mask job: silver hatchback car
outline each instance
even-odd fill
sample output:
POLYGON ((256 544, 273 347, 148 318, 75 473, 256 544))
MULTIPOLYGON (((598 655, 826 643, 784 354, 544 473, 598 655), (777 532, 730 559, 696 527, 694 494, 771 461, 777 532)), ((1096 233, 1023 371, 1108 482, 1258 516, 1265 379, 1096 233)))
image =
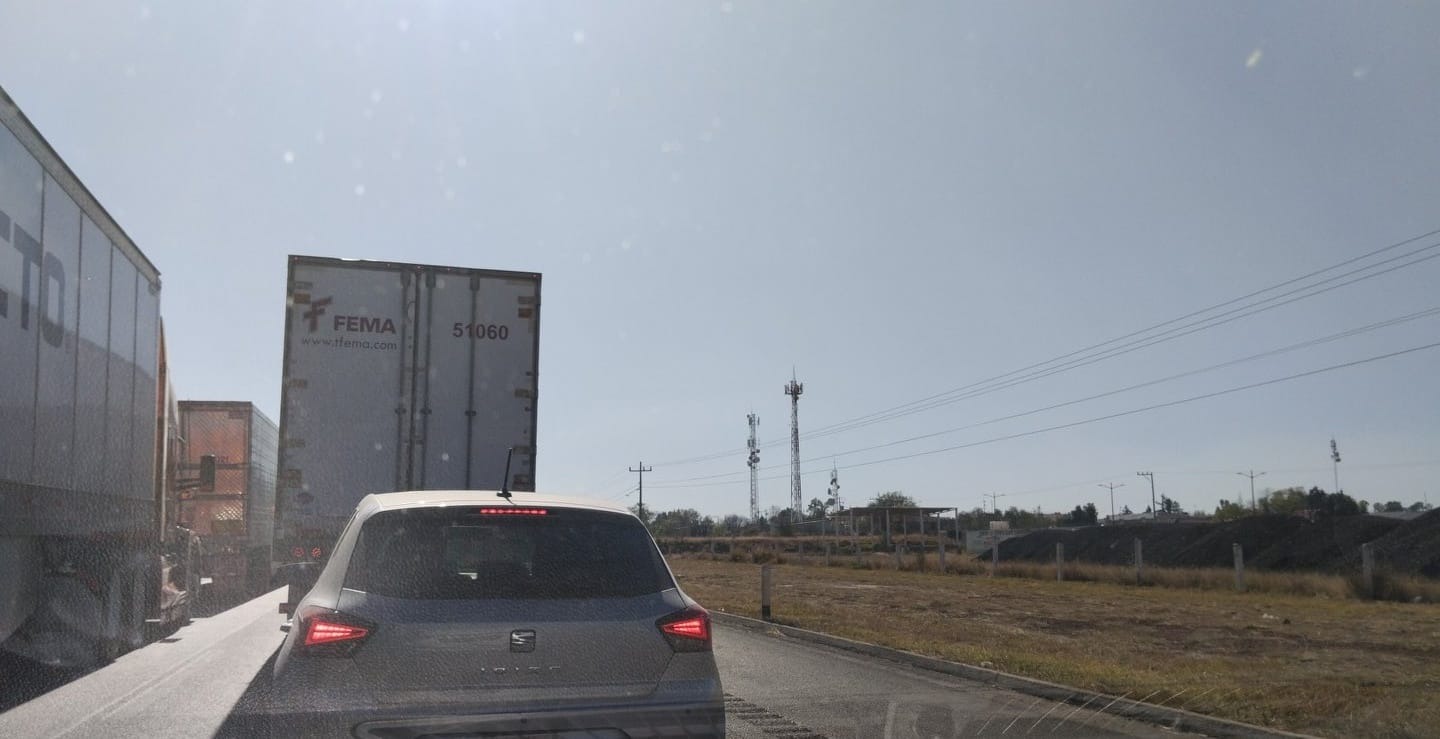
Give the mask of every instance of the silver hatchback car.
POLYGON ((725 729, 723 692, 712 650, 710 615, 680 590, 649 533, 632 513, 604 503, 515 492, 508 500, 483 491, 426 491, 370 495, 360 502, 313 587, 297 605, 288 634, 276 658, 265 723, 277 734, 377 737, 723 737, 725 729))

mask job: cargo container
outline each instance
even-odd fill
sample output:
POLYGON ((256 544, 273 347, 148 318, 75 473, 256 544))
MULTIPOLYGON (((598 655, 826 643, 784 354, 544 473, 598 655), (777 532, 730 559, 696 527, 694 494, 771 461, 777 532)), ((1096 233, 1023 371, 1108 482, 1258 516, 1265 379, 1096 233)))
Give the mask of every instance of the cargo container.
POLYGON ((197 483, 180 494, 177 513, 181 525, 200 536, 204 547, 199 573, 212 579, 206 595, 218 603, 231 603, 259 594, 269 583, 277 457, 278 430, 275 424, 251 403, 243 401, 179 401, 179 432, 184 441, 184 456, 178 468, 180 476, 197 483))
POLYGON ((4 92, 0 90, 0 373, 0 573, 0 648, 52 665, 79 666, 102 661, 143 642, 146 621, 169 623, 185 617, 192 578, 184 560, 194 543, 189 535, 166 526, 163 501, 166 494, 164 426, 166 380, 162 376, 159 273, 4 92))
MULTIPOLYGON (((274 558, 277 567, 309 563, 290 572, 303 572, 323 559, 358 501, 368 493, 433 489, 534 489, 541 275, 535 273, 293 256, 289 257, 274 558)), ((284 575, 293 592, 305 588, 295 575, 284 575)))

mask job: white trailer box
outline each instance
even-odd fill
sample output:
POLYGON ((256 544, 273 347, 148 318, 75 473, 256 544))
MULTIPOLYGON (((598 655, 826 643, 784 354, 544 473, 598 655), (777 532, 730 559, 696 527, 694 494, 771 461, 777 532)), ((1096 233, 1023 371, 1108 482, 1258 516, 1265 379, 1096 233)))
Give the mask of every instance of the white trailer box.
POLYGON ((501 489, 509 450, 514 449, 508 489, 534 490, 540 274, 291 255, 289 262, 275 531, 272 559, 277 566, 323 560, 357 502, 368 493, 432 489, 501 489))

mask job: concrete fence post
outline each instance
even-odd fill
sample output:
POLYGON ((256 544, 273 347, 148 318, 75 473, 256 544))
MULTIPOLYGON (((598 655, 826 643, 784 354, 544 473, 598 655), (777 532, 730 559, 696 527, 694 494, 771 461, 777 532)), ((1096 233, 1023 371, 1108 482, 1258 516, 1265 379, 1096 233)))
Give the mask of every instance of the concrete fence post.
POLYGON ((905 552, 905 546, 903 540, 894 547, 893 558, 897 572, 903 569, 903 559, 905 552))
POLYGON ((1137 537, 1134 540, 1134 557, 1136 584, 1140 586, 1143 582, 1143 545, 1142 540, 1137 537))
POLYGON ((1233 543, 1232 548, 1234 561, 1235 575, 1235 589, 1239 592, 1245 592, 1246 588, 1244 576, 1244 558, 1242 545, 1238 543, 1233 543))
POLYGON ((1362 577, 1363 586, 1366 597, 1374 598, 1376 593, 1375 587, 1374 570, 1374 555, 1373 546, 1370 542, 1361 545, 1362 577))
POLYGON ((1057 581, 1063 582, 1064 578, 1064 546, 1062 542, 1056 542, 1056 571, 1057 581))
POLYGON ((943 528, 937 521, 938 562, 940 574, 946 573, 946 556, 945 537, 943 528))
POLYGON ((1000 541, 998 535, 991 533, 991 550, 992 554, 990 572, 990 577, 995 577, 997 573, 1000 558, 999 551, 999 545, 1000 541))
POLYGON ((761 618, 766 621, 770 621, 772 616, 772 569, 770 565, 766 564, 761 566, 761 618))

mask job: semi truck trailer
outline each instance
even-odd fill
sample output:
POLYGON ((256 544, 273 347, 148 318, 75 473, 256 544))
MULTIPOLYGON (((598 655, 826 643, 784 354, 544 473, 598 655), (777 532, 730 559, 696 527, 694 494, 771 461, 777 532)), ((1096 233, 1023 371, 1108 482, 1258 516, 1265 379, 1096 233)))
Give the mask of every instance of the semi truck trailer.
POLYGON ((308 577, 325 558, 358 501, 369 493, 437 489, 534 490, 541 274, 533 273, 291 255, 289 259, 274 546, 272 551, 278 579, 291 585, 285 611, 308 589, 308 577))
POLYGON ((144 642, 147 623, 165 625, 184 619, 197 581, 188 565, 195 539, 167 521, 167 379, 163 374, 159 272, 5 93, 0 89, 0 574, 0 648, 49 665, 76 667, 100 663, 144 642))

